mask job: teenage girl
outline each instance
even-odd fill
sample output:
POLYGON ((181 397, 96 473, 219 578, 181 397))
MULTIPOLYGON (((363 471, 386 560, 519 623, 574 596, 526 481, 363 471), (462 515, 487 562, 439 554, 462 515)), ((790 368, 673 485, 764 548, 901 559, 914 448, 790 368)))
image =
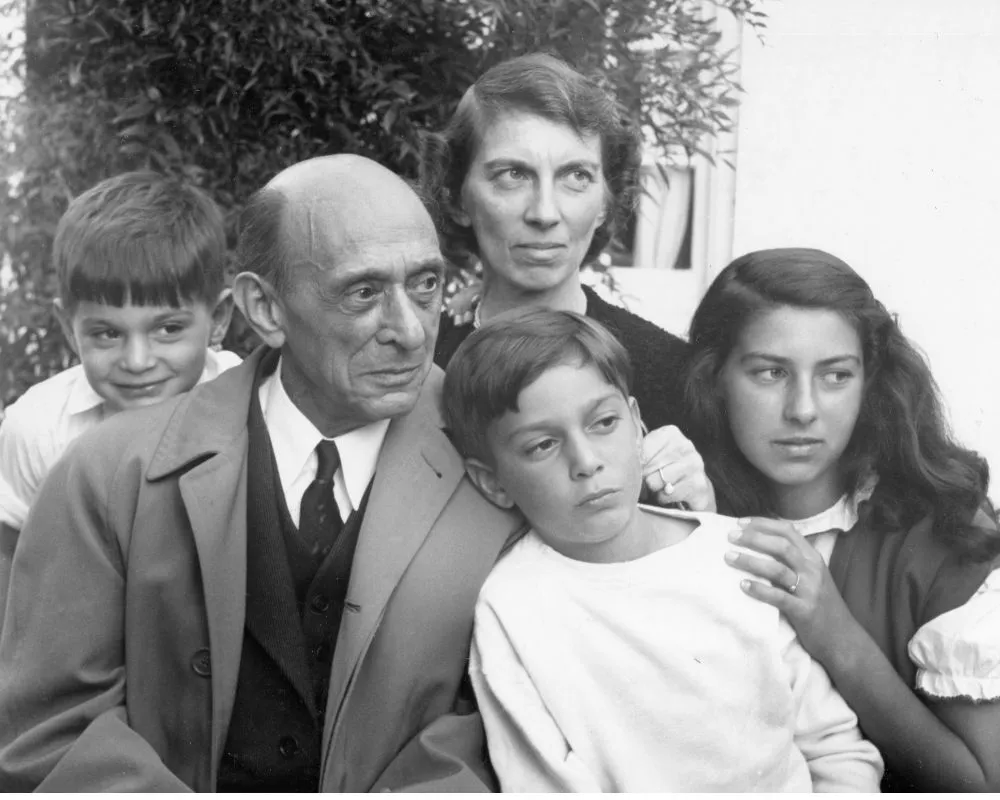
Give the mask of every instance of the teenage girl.
POLYGON ((996 517, 987 499, 988 471, 985 461, 951 439, 929 367, 861 277, 843 261, 816 249, 782 249, 753 252, 734 261, 717 277, 694 315, 690 335, 692 349, 685 387, 693 437, 716 490, 720 512, 743 518, 733 541, 763 554, 759 557, 731 552, 726 560, 762 579, 742 582, 748 595, 779 608, 795 627, 804 646, 824 666, 887 763, 885 790, 963 791, 1000 790, 1000 573, 992 570, 1000 548, 996 517))

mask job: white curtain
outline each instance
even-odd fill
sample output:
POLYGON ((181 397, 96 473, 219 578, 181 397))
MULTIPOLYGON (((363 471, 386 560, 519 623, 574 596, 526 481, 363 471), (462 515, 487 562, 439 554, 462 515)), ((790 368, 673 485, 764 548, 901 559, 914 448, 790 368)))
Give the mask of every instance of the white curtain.
POLYGON ((688 222, 693 170, 669 167, 664 169, 666 180, 656 164, 644 164, 641 173, 641 194, 637 213, 635 242, 633 246, 634 266, 661 269, 674 269, 688 222))

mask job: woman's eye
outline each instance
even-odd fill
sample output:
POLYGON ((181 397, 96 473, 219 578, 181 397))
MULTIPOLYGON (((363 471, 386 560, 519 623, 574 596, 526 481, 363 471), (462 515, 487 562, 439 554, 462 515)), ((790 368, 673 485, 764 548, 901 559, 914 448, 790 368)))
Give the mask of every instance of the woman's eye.
POLYGON ((495 174, 495 179, 498 184, 505 188, 513 188, 526 180, 528 176, 526 171, 518 167, 509 167, 500 171, 495 174))
POLYGON ((757 370, 753 373, 755 378, 764 383, 771 383, 779 381, 786 376, 786 369, 779 367, 771 367, 763 369, 757 370))
POLYGON ((110 342, 115 340, 120 337, 120 332, 110 329, 100 329, 102 330, 91 331, 90 337, 100 342, 110 342))
POLYGON ((589 170, 583 169, 575 169, 566 174, 566 179, 569 185, 575 189, 582 190, 587 188, 595 182, 595 176, 589 170))
POLYGON ((167 323, 160 326, 160 332, 165 335, 170 336, 178 335, 184 331, 185 327, 182 323, 167 323))
POLYGON ((825 381, 830 384, 839 386, 848 382, 853 376, 853 372, 842 370, 828 372, 823 376, 825 381))

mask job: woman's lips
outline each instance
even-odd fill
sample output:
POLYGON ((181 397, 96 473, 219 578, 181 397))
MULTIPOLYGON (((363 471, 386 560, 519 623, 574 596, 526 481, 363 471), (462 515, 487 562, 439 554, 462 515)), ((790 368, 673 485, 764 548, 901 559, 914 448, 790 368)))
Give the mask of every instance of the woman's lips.
POLYGON ((773 444, 792 457, 807 457, 811 455, 824 444, 823 440, 809 437, 791 437, 786 439, 774 440, 773 444))
POLYGON ((522 259, 537 263, 550 263, 558 259, 565 250, 565 246, 560 244, 532 243, 518 244, 515 249, 518 252, 522 259))

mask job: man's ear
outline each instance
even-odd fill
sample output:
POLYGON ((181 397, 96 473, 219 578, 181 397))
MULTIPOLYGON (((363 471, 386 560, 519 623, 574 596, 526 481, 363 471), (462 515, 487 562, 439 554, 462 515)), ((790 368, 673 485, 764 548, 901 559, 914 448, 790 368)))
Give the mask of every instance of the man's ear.
POLYGON ((280 298, 271 283, 254 272, 241 272, 233 279, 232 298, 254 331, 266 345, 275 349, 281 348, 285 341, 284 322, 284 314, 280 298))
POLYGON ((232 290, 225 287, 220 293, 212 313, 212 318, 209 342, 209 346, 214 349, 218 349, 221 345, 230 325, 234 306, 232 290))
POLYGON ((480 460, 473 458, 467 458, 464 462, 466 472, 474 485, 493 503, 499 507, 507 509, 514 507, 514 502, 508 495, 498 480, 494 469, 480 460))
POLYGON ((58 321, 63 334, 69 346, 76 355, 79 356, 79 351, 72 325, 72 315, 68 310, 64 308, 61 299, 57 298, 53 300, 54 313, 58 321))

